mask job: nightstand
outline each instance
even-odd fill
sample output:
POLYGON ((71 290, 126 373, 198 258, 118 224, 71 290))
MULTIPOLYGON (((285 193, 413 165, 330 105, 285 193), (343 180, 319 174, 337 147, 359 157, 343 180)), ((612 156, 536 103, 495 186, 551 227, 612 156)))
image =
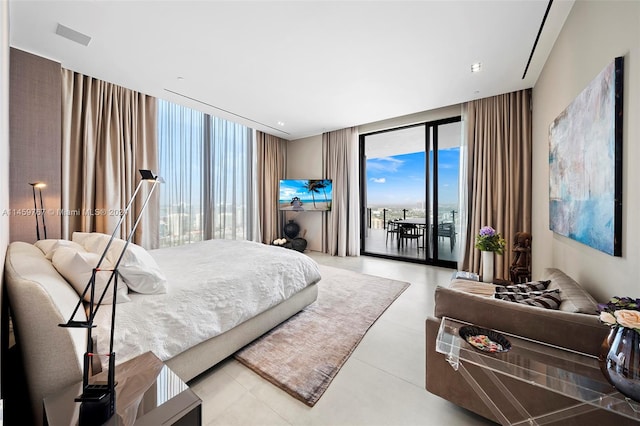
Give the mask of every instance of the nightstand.
MULTIPOLYGON (((134 425, 138 426, 177 425, 184 426, 201 425, 202 421, 201 401, 189 387, 170 369, 151 352, 148 352, 116 366, 115 373, 116 385, 116 414, 105 424, 110 425, 134 425)), ((80 382, 44 399, 44 424, 52 426, 68 425, 76 425, 78 421, 80 403, 73 400, 82 393, 82 383, 80 382)), ((95 375, 92 380, 106 380, 105 372, 95 375)))

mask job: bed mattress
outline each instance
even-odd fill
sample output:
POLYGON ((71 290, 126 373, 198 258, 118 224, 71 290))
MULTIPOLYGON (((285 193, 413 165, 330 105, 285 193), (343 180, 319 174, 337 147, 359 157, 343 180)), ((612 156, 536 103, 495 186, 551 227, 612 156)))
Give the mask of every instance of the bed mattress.
MULTIPOLYGON (((114 350, 120 363, 148 351, 153 351, 163 362, 202 342, 225 332, 278 304, 310 285, 317 283, 321 278, 316 262, 303 254, 292 250, 246 241, 216 239, 183 246, 153 250, 149 251, 166 276, 168 283, 167 294, 146 295, 129 292, 130 302, 117 304, 114 338, 114 350)), ((94 335, 98 340, 98 352, 105 353, 109 351, 109 332, 111 324, 111 306, 105 305, 99 309, 94 322, 97 326, 94 335)))

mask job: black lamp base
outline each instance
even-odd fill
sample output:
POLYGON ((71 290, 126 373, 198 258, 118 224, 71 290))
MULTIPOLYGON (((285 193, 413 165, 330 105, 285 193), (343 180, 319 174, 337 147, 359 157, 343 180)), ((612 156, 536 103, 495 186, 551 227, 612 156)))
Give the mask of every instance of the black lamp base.
POLYGON ((109 369, 107 373, 107 381, 97 381, 93 383, 89 383, 88 370, 88 364, 92 354, 85 353, 85 365, 83 377, 83 393, 79 396, 75 398, 75 402, 80 402, 79 421, 79 426, 103 425, 115 414, 116 398, 115 363, 115 353, 112 352, 109 358, 109 369))
POLYGON ((95 384, 86 387, 84 393, 75 400, 80 402, 79 421, 79 426, 92 425, 101 425, 107 422, 115 413, 115 389, 110 390, 108 385, 95 384))

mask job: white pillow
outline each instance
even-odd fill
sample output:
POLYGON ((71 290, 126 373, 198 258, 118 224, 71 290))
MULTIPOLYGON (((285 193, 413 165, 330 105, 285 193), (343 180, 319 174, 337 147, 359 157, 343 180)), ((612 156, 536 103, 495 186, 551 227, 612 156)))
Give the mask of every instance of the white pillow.
MULTIPOLYGON (((80 296, 91 279, 93 270, 96 266, 100 258, 100 255, 68 247, 60 247, 54 251, 52 262, 57 271, 72 285, 80 296)), ((98 302, 100 296, 106 287, 112 272, 105 270, 96 272, 95 289, 95 302, 98 302)), ((127 295, 127 289, 126 285, 122 280, 118 280, 118 285, 116 303, 128 302, 130 299, 127 295)), ((102 301, 103 304, 113 304, 113 288, 110 286, 102 301)), ((100 269, 108 269, 113 266, 107 261, 103 261, 100 269)), ((90 290, 84 295, 84 300, 90 302, 90 290)), ((111 284, 115 281, 115 277, 111 284)))
MULTIPOLYGON (((151 255, 142 247, 130 242, 119 265, 118 270, 126 283, 130 290, 144 294, 162 294, 167 292, 167 281, 165 276, 151 255)), ((114 264, 117 262, 119 256, 124 248, 126 241, 119 239, 114 239, 106 257, 114 264)))
POLYGON ((46 239, 37 241, 34 245, 40 249, 48 260, 52 260, 53 255, 56 249, 63 247, 69 247, 81 251, 86 251, 83 246, 76 242, 62 239, 46 239))
POLYGON ((45 256, 51 251, 53 247, 59 240, 57 239, 45 239, 43 240, 39 240, 34 243, 34 247, 35 246, 41 250, 45 256))
POLYGON ((81 245, 87 251, 95 254, 102 255, 103 252, 111 237, 111 236, 106 234, 94 232, 95 233, 77 232, 72 233, 72 241, 73 241, 81 245))
POLYGON ((96 235, 104 235, 104 234, 88 232, 73 232, 72 235, 72 241, 73 241, 83 246, 86 246, 85 242, 87 239, 96 235))
MULTIPOLYGON (((130 290, 144 294, 161 294, 167 292, 167 282, 166 277, 150 254, 142 247, 133 243, 129 243, 126 251, 119 265, 118 270, 121 276, 130 290)), ((112 236, 99 233, 80 233, 74 232, 72 237, 75 241, 82 242, 86 250, 101 255, 112 236)), ((118 259, 124 248, 126 241, 115 237, 107 253, 106 259, 114 265, 117 263, 118 259)))

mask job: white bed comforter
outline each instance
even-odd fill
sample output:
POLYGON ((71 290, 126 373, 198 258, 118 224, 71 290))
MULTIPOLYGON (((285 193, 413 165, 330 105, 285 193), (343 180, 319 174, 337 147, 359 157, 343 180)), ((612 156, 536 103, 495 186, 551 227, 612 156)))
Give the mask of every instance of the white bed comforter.
MULTIPOLYGON (((317 264, 310 258, 296 251, 252 242, 216 239, 189 245, 149 251, 168 279, 168 293, 158 295, 145 295, 129 292, 131 302, 117 304, 114 344, 118 364, 148 351, 152 351, 162 360, 167 360, 199 343, 231 329, 241 323, 274 306, 306 287, 319 281, 320 275, 317 264)), ((97 326, 94 334, 98 339, 98 352, 108 353, 111 315, 111 305, 100 306, 94 322, 97 326)))

